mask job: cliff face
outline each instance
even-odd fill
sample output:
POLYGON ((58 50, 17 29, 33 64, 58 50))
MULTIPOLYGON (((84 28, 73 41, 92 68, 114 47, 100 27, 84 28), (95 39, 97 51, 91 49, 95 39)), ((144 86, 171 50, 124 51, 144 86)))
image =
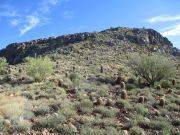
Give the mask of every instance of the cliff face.
POLYGON ((6 57, 8 62, 11 64, 16 64, 23 61, 24 58, 28 56, 41 55, 48 53, 52 53, 58 49, 61 48, 61 49, 70 47, 71 46, 76 43, 80 43, 86 41, 90 41, 93 45, 94 43, 99 45, 104 44, 116 46, 120 45, 124 45, 124 48, 128 43, 128 45, 135 44, 144 47, 144 46, 150 48, 149 51, 156 52, 161 52, 170 54, 176 56, 180 56, 180 52, 178 49, 174 48, 171 42, 166 38, 156 31, 152 29, 147 29, 141 28, 143 29, 133 28, 125 28, 119 27, 117 28, 113 28, 102 31, 98 33, 99 32, 87 33, 80 33, 54 37, 39 39, 28 42, 18 43, 14 43, 9 45, 4 49, 0 51, 0 56, 2 57, 6 57))

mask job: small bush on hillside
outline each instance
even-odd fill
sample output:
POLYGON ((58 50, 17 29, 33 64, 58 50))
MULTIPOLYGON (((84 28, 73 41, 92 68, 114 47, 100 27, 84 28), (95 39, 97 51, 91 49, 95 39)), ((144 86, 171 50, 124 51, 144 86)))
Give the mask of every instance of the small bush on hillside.
POLYGON ((83 113, 90 113, 92 110, 93 106, 93 102, 88 99, 84 99, 77 105, 77 109, 81 111, 83 113))
POLYGON ((93 127, 86 126, 82 126, 80 130, 80 134, 83 135, 101 135, 105 134, 105 130, 93 127))
POLYGON ((70 80, 73 82, 79 83, 78 82, 80 79, 79 75, 76 73, 71 73, 69 76, 70 80))
POLYGON ((8 64, 5 58, 0 58, 0 74, 5 74, 8 66, 8 64))
POLYGON ((57 115, 53 115, 42 117, 38 117, 37 121, 38 125, 36 125, 36 126, 44 128, 56 128, 58 124, 61 124, 65 122, 66 120, 65 116, 61 114, 62 115, 55 116, 57 115))
POLYGON ((101 114, 102 114, 103 117, 107 117, 111 118, 115 117, 116 113, 117 115, 118 110, 113 108, 114 109, 110 109, 103 106, 98 106, 100 107, 96 107, 94 110, 94 112, 101 114))
POLYGON ((152 55, 150 56, 145 54, 139 55, 135 54, 131 54, 129 58, 129 65, 132 69, 134 71, 135 75, 139 76, 145 79, 150 85, 154 85, 155 82, 158 82, 162 80, 163 79, 167 79, 174 76, 176 71, 175 64, 171 61, 166 58, 166 57, 159 55, 152 55))
POLYGON ((27 121, 23 120, 24 121, 19 121, 15 123, 14 124, 13 131, 15 132, 19 132, 17 133, 21 132, 25 132, 30 131, 31 127, 31 123, 27 121))
POLYGON ((169 133, 172 128, 171 122, 170 124, 166 119, 165 121, 165 119, 160 117, 160 118, 157 119, 159 120, 154 120, 150 121, 149 126, 150 128, 154 130, 158 130, 164 132, 166 132, 166 134, 171 134, 169 133))
POLYGON ((51 62, 50 58, 46 57, 42 58, 44 57, 41 57, 37 58, 27 58, 27 64, 26 71, 29 76, 33 77, 36 82, 40 82, 46 79, 46 77, 48 77, 53 71, 53 65, 54 65, 52 61, 51 62))
POLYGON ((130 129, 130 131, 131 135, 142 135, 143 133, 143 129, 137 126, 133 127, 130 129))
POLYGON ((166 88, 171 88, 172 86, 171 82, 167 80, 162 80, 162 81, 155 83, 155 87, 159 85, 163 88, 168 89, 166 88))
POLYGON ((143 107, 145 106, 141 104, 136 104, 134 108, 135 108, 135 111, 139 114, 143 115, 147 113, 148 112, 147 108, 143 107))

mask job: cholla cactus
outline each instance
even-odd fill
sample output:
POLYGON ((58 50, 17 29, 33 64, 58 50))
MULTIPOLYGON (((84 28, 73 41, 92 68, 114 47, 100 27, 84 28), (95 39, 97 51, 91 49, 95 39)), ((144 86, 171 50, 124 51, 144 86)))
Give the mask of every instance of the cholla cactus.
POLYGON ((124 89, 121 93, 121 98, 123 99, 127 99, 127 91, 125 90, 124 89))
POLYGON ((139 103, 144 103, 145 99, 144 96, 140 96, 138 100, 139 103))
POLYGON ((165 103, 165 99, 164 98, 160 98, 159 103, 160 106, 164 107, 165 103))

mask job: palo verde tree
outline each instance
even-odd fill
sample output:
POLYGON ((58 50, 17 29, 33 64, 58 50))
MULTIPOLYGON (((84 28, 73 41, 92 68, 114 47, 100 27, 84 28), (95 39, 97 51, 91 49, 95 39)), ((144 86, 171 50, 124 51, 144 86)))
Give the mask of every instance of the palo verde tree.
POLYGON ((138 55, 140 54, 130 54, 129 59, 129 68, 130 66, 134 73, 134 74, 139 76, 146 80, 150 85, 154 85, 155 82, 158 82, 163 79, 168 79, 174 76, 176 71, 175 65, 173 61, 170 60, 164 56, 163 56, 159 54, 153 54, 149 56, 149 55, 144 54, 138 55))
POLYGON ((27 64, 26 69, 27 75, 31 76, 32 77, 33 77, 36 82, 40 82, 46 79, 46 77, 48 77, 52 72, 53 74, 53 70, 54 64, 49 57, 39 57, 31 58, 33 57, 28 57, 27 59, 26 57, 27 64))

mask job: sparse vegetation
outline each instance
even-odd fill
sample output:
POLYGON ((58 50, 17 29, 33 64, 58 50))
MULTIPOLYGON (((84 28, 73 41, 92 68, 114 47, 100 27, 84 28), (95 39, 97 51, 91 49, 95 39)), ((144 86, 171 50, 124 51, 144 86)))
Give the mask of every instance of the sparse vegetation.
MULTIPOLYGON (((143 75, 150 79, 143 78, 140 74, 134 74, 133 70, 126 64, 133 60, 127 53, 132 52, 142 52, 148 54, 152 48, 151 45, 147 46, 140 46, 135 44, 123 43, 117 46, 112 37, 119 38, 120 32, 124 31, 133 36, 133 31, 126 29, 113 29, 114 31, 109 30, 108 32, 96 33, 95 38, 73 43, 65 49, 59 49, 40 57, 28 58, 26 62, 13 65, 3 66, 2 70, 8 71, 8 74, 0 74, 0 133, 5 134, 39 134, 86 135, 122 135, 126 134, 137 135, 153 134, 172 135, 178 135, 180 129, 179 110, 180 100, 179 96, 180 84, 180 73, 179 58, 168 54, 166 58, 153 53, 149 56, 143 54, 139 56, 133 54, 135 61, 142 70, 143 75), (176 64, 170 67, 171 61, 176 64), (176 66, 176 76, 174 72, 176 66), (51 56, 53 61, 49 60, 51 56)), ((153 47, 157 47, 155 44, 153 47)))
POLYGON ((143 129, 139 127, 135 126, 137 127, 132 127, 130 130, 131 135, 142 135, 143 133, 143 129))

